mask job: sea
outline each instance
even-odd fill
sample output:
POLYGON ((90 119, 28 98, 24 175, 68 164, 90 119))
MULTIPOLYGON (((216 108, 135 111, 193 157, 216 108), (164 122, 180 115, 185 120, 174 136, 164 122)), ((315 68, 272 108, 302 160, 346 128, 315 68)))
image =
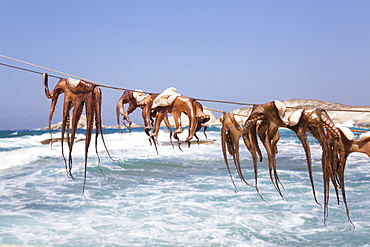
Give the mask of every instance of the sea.
MULTIPOLYGON (((141 128, 123 129, 122 133, 117 129, 104 129, 104 137, 112 160, 99 140, 96 155, 94 138, 89 150, 86 183, 84 191, 84 141, 76 142, 73 151, 73 179, 67 175, 60 143, 46 144, 40 143, 51 138, 47 130, 0 130, 0 244, 51 246, 264 246, 370 246, 370 159, 366 154, 354 153, 349 156, 345 172, 345 181, 349 211, 354 228, 349 223, 341 196, 338 204, 334 191, 330 191, 329 213, 325 223, 323 208, 314 201, 303 148, 294 133, 286 129, 280 129, 281 139, 278 144, 277 168, 280 179, 284 187, 281 197, 274 187, 269 177, 266 152, 263 161, 259 163, 258 182, 263 201, 254 188, 241 183, 230 156, 231 170, 235 183, 234 187, 223 160, 220 138, 220 127, 214 126, 207 129, 207 137, 198 132, 200 143, 193 142, 189 148, 186 144, 171 146, 169 130, 161 129, 159 133, 157 151, 141 128)), ((323 204, 323 190, 320 145, 310 136, 316 191, 319 203, 323 204)), ((246 180, 254 184, 252 158, 241 141, 241 163, 246 180)), ((77 139, 85 139, 85 130, 78 130, 77 139)), ((53 130, 52 138, 60 138, 60 131, 53 130)), ((188 132, 186 128, 180 138, 184 140, 188 132)))

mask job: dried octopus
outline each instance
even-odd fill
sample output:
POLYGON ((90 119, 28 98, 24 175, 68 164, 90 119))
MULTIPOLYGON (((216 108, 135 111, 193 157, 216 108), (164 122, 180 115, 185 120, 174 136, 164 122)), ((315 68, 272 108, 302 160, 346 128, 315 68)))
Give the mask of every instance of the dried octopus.
POLYGON ((268 158, 269 170, 270 178, 279 194, 283 197, 279 184, 281 185, 276 168, 276 164, 277 144, 280 138, 278 127, 287 127, 283 119, 286 109, 285 105, 281 102, 276 100, 264 104, 254 105, 250 115, 246 121, 243 128, 243 135, 244 141, 248 149, 252 156, 255 175, 255 186, 258 192, 257 185, 258 168, 257 159, 257 154, 262 162, 262 155, 258 144, 257 137, 258 136, 265 148, 268 158))
POLYGON ((157 137, 161 123, 167 114, 168 112, 173 116, 175 124, 175 130, 172 136, 177 140, 179 148, 181 143, 178 134, 182 133, 183 129, 181 121, 181 114, 184 113, 186 114, 189 120, 189 130, 188 135, 185 141, 188 145, 189 148, 190 144, 190 141, 194 136, 198 141, 199 139, 196 134, 203 126, 206 128, 204 124, 210 120, 210 116, 203 112, 203 106, 199 102, 194 99, 182 96, 178 96, 171 105, 165 106, 158 106, 155 108, 157 112, 156 118, 154 123, 153 132, 150 136, 153 140, 157 137))
POLYGON ((129 129, 132 123, 131 118, 130 120, 129 115, 133 112, 139 107, 138 103, 145 97, 144 93, 143 93, 139 91, 135 91, 125 90, 122 95, 118 101, 116 107, 116 113, 117 123, 120 130, 121 130, 121 126, 120 115, 122 115, 122 121, 123 125, 129 129), (128 108, 126 112, 124 109, 124 105, 128 103, 128 108), (126 125, 126 120, 128 123, 128 125, 126 125))
POLYGON ((288 118, 288 128, 294 131, 301 142, 306 154, 307 164, 312 188, 315 201, 318 203, 316 196, 312 172, 312 164, 310 147, 308 141, 307 132, 311 134, 319 143, 322 149, 322 165, 324 189, 324 218, 326 219, 328 215, 328 208, 330 180, 332 180, 339 204, 338 190, 339 186, 337 182, 338 178, 338 161, 337 154, 339 150, 339 144, 341 137, 333 122, 330 118, 326 111, 320 108, 305 108, 293 112, 288 118))
POLYGON ((105 148, 110 158, 112 159, 106 146, 103 135, 102 129, 101 112, 102 94, 100 89, 97 85, 82 80, 78 80, 61 78, 52 91, 49 91, 48 82, 48 76, 45 72, 43 75, 43 81, 46 97, 52 100, 49 115, 49 129, 51 134, 51 123, 57 102, 60 95, 64 93, 64 98, 62 124, 61 131, 61 139, 62 155, 64 159, 67 172, 67 175, 73 178, 72 173, 72 153, 77 127, 78 122, 82 114, 84 106, 86 113, 86 126, 85 153, 84 189, 86 182, 86 173, 89 145, 90 147, 91 138, 95 120, 95 127, 96 131, 95 144, 96 153, 100 161, 97 149, 97 143, 99 134, 100 134, 105 148), (64 153, 64 142, 65 138, 67 142, 69 150, 68 155, 68 163, 64 153), (71 129, 70 132, 70 112, 73 107, 71 129))
POLYGON ((344 180, 344 172, 346 164, 347 159, 350 154, 354 152, 364 153, 370 157, 370 132, 362 133, 357 141, 354 135, 349 128, 345 127, 341 127, 337 129, 341 136, 339 144, 340 148, 339 149, 339 165, 338 174, 340 186, 342 193, 342 198, 345 205, 346 211, 348 218, 349 222, 353 225, 350 219, 349 214, 349 210, 347 204, 345 189, 344 180))
POLYGON ((181 113, 188 115, 189 121, 189 134, 186 140, 190 146, 190 140, 195 136, 196 138, 196 132, 199 131, 205 122, 209 121, 210 117, 203 113, 203 108, 201 104, 193 99, 182 96, 176 96, 172 103, 166 106, 156 105, 156 99, 164 96, 159 94, 150 94, 139 101, 135 98, 133 93, 129 91, 125 91, 118 102, 116 109, 117 120, 119 125, 119 115, 123 116, 122 121, 126 120, 130 123, 128 116, 133 110, 139 107, 142 108, 142 115, 146 133, 154 143, 154 144, 157 149, 156 140, 161 122, 165 121, 166 126, 170 129, 170 136, 172 136, 172 130, 168 120, 168 113, 172 114, 174 118, 176 127, 173 137, 177 140, 180 148, 180 141, 177 135, 183 132, 181 121, 181 113), (128 110, 124 112, 124 104, 129 104, 128 110), (154 129, 151 135, 150 131, 154 125, 154 129), (153 122, 152 118, 156 119, 153 122))
POLYGON ((322 164, 324 187, 324 222, 328 215, 328 208, 330 181, 333 185, 336 193, 338 204, 339 202, 338 188, 342 189, 342 196, 349 222, 353 226, 349 216, 349 212, 347 204, 344 183, 344 171, 347 158, 350 153, 355 152, 366 153, 370 158, 370 132, 361 135, 359 140, 355 140, 353 135, 348 128, 336 128, 333 122, 325 110, 318 108, 306 108, 295 111, 284 119, 285 108, 279 100, 261 105, 254 105, 251 114, 246 121, 243 129, 236 121, 233 114, 224 112, 222 117, 221 140, 224 161, 232 181, 235 186, 230 170, 229 164, 227 158, 227 152, 232 156, 239 175, 242 181, 249 185, 245 180, 242 171, 240 163, 239 146, 239 140, 242 135, 244 142, 252 156, 255 174, 255 186, 258 193, 257 182, 257 164, 258 156, 262 162, 262 156, 261 151, 258 145, 257 136, 259 137, 265 148, 269 158, 268 162, 269 164, 270 178, 273 182, 275 187, 281 195, 279 187, 279 180, 276 170, 276 161, 277 147, 276 145, 279 140, 279 135, 278 128, 282 127, 286 127, 294 131, 301 142, 305 151, 310 180, 315 201, 319 204, 316 197, 312 169, 312 163, 310 147, 308 142, 307 133, 310 133, 319 143, 322 149, 322 164), (274 177, 271 176, 274 171, 274 177))
MULTIPOLYGON (((126 90, 122 95, 117 103, 116 108, 116 113, 117 123, 121 132, 120 117, 122 115, 122 122, 130 131, 130 127, 132 123, 128 115, 138 108, 142 108, 142 115, 144 123, 144 131, 150 138, 150 131, 154 123, 153 117, 154 119, 157 114, 156 110, 152 108, 153 100, 160 94, 155 94, 145 95, 140 91, 136 91, 126 90), (126 112, 124 109, 124 105, 128 103, 128 108, 126 112), (127 121, 128 125, 125 125, 127 121)), ((168 119, 167 114, 164 119, 165 124, 169 130, 170 134, 170 140, 172 145, 172 129, 168 119)), ((152 137, 149 140, 152 145, 152 137)), ((153 143, 156 145, 156 142, 153 143)))
MULTIPOLYGON (((133 113, 137 108, 141 108, 143 111, 142 115, 145 115, 144 120, 145 132, 149 137, 150 133, 149 132, 154 122, 153 118, 155 118, 157 112, 155 110, 151 111, 151 106, 152 102, 151 98, 155 98, 158 94, 152 94, 148 97, 140 90, 133 91, 131 90, 125 90, 124 92, 118 101, 116 107, 116 113, 117 123, 121 132, 121 121, 122 121, 123 125, 129 129, 132 123, 131 119, 129 118, 129 114, 133 113), (128 108, 126 112, 124 109, 124 105, 128 103, 128 108), (122 116, 122 119, 120 122, 120 116, 122 116), (149 118, 145 117, 149 115, 149 118), (126 121, 128 124, 127 126, 126 121)), ((171 130, 169 122, 168 122, 167 117, 165 121, 167 126, 171 130)))
POLYGON ((229 112, 224 112, 222 117, 219 119, 222 123, 221 132, 221 142, 224 161, 231 179, 234 186, 236 188, 230 169, 227 157, 227 152, 232 156, 234 164, 236 168, 240 178, 244 183, 252 187, 256 187, 249 184, 245 179, 242 172, 240 161, 239 144, 239 140, 243 135, 243 129, 238 123, 235 119, 234 114, 229 112))

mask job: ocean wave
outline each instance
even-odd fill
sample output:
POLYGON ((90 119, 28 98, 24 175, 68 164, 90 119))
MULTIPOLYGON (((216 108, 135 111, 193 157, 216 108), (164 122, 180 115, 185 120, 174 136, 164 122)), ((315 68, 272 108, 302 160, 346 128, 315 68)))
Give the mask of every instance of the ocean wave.
MULTIPOLYGON (((148 138, 141 130, 121 134, 116 130, 109 130, 104 135, 110 154, 120 162, 111 161, 101 142, 97 144, 101 160, 99 165, 93 141, 89 151, 86 186, 83 196, 82 191, 84 180, 84 142, 75 143, 73 154, 73 166, 74 180, 66 176, 60 143, 42 145, 40 141, 51 137, 47 132, 39 132, 21 136, 1 139, 2 147, 9 150, 0 152, 1 164, 9 164, 7 169, 0 172, 0 225, 3 230, 0 235, 0 242, 6 244, 58 246, 158 246, 162 245, 173 246, 290 246, 333 245, 333 238, 336 245, 348 245, 361 246, 366 245, 370 240, 368 233, 370 218, 368 185, 370 181, 369 158, 361 154, 350 154, 346 170, 346 188, 351 217, 357 229, 351 232, 341 200, 337 206, 334 193, 329 206, 327 225, 330 231, 324 225, 323 210, 314 200, 307 170, 305 156, 301 144, 284 132, 278 146, 277 163, 278 174, 284 187, 282 191, 284 198, 276 191, 270 179, 266 154, 259 164, 258 180, 259 190, 265 201, 261 200, 255 189, 242 183, 238 177, 235 167, 231 166, 236 186, 234 187, 224 164, 220 144, 219 130, 211 130, 208 134, 211 143, 182 147, 182 152, 177 146, 161 145, 168 142, 168 133, 165 129, 159 133, 158 153, 149 143, 148 138)), ((322 203, 323 193, 320 144, 312 143, 315 184, 318 200, 322 203)), ((252 161, 248 150, 241 145, 242 168, 248 182, 255 183, 252 161)), ((186 138, 186 131, 180 138, 186 138)), ((83 138, 83 131, 78 136, 83 138)), ((58 137, 57 131, 53 136, 58 137)))

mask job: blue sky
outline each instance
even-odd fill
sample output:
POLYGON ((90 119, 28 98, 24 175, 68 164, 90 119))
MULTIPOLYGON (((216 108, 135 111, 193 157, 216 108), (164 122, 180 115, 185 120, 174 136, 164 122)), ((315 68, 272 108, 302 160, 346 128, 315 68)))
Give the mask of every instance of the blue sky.
MULTIPOLYGON (((370 105, 370 2, 333 0, 317 1, 216 1, 162 1, 26 1, 0 0, 0 54, 112 86, 158 93, 171 86, 176 87, 181 94, 188 97, 252 103, 265 103, 276 99, 285 100, 296 98, 323 100, 355 105, 370 105)), ((45 97, 40 75, 0 66, 0 129, 38 128, 46 125, 51 101, 45 97)), ((115 105, 121 95, 120 91, 103 88, 103 125, 115 125, 115 105)), ((226 104, 201 102, 204 106, 229 112, 241 106, 226 104)), ((1 58, 0 62, 44 72, 45 71, 1 58)), ((60 100, 54 122, 60 121, 62 104, 60 100)), ((139 109, 133 121, 141 125, 139 109)), ((49 83, 52 89, 58 81, 52 78, 49 83)))

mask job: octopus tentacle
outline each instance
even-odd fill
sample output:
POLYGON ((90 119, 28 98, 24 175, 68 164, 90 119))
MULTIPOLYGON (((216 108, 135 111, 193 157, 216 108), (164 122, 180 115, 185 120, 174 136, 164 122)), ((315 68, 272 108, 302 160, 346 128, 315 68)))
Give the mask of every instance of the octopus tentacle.
POLYGON ((88 150, 90 145, 93 127, 94 121, 94 103, 92 99, 87 99, 85 103, 86 104, 85 108, 86 114, 86 130, 85 149, 85 153, 84 172, 83 193, 84 194, 85 187, 86 185, 87 172, 87 168, 88 150))
MULTIPOLYGON (((63 109, 63 116, 61 130, 61 141, 62 155, 65 161, 66 161, 64 154, 64 135, 66 134, 67 141, 68 147, 70 146, 69 129, 69 123, 70 117, 69 112, 72 106, 72 103, 69 101, 65 101, 63 109)), ((66 163, 67 171, 67 176, 71 177, 73 180, 73 177, 71 173, 72 162, 72 158, 70 154, 68 157, 68 167, 66 163)))
POLYGON ((312 135, 319 143, 322 148, 322 163, 324 190, 324 222, 326 222, 326 219, 328 215, 328 207, 330 186, 330 181, 331 173, 330 169, 331 165, 331 155, 329 145, 325 136, 324 130, 320 127, 310 126, 309 131, 312 135))
POLYGON ((312 165, 311 150, 309 145, 307 136, 303 129, 299 129, 297 133, 297 136, 301 143, 305 151, 306 158, 309 175, 310 181, 314 199, 317 204, 320 205, 321 205, 318 201, 317 199, 316 192, 314 184, 314 180, 313 175, 312 165))
MULTIPOLYGON (((257 154, 259 155, 260 159, 261 162, 262 160, 262 154, 258 147, 258 149, 255 148, 257 147, 253 145, 250 140, 255 140, 257 143, 257 139, 256 136, 252 133, 256 133, 254 128, 254 130, 254 131, 250 131, 246 133, 243 132, 243 139, 244 143, 248 150, 251 154, 253 162, 254 175, 255 183, 254 187, 255 187, 257 193, 260 197, 261 199, 267 203, 268 203, 263 197, 260 192, 257 183, 258 185, 258 159, 257 154)), ((251 129, 252 130, 253 130, 253 128, 251 129)))
POLYGON ((263 119, 265 117, 262 115, 258 115, 255 117, 251 118, 251 119, 246 121, 245 126, 244 124, 243 132, 246 137, 251 145, 252 145, 253 149, 252 149, 254 153, 257 153, 260 159, 260 162, 262 162, 263 158, 262 153, 259 147, 257 139, 257 122, 263 119), (251 133, 251 135, 248 135, 248 133, 251 133))
POLYGON ((191 98, 190 99, 190 100, 186 102, 187 110, 188 111, 185 111, 188 117, 189 121, 189 129, 187 138, 184 141, 188 143, 188 147, 190 147, 190 140, 194 137, 197 127, 198 124, 195 109, 194 104, 195 100, 191 98))
POLYGON ((207 126, 204 124, 207 123, 210 119, 210 115, 206 114, 205 114, 204 110, 203 105, 198 102, 197 100, 193 99, 193 106, 195 113, 196 124, 196 128, 194 134, 196 134, 203 126, 204 128, 203 133, 206 139, 207 139, 207 133, 206 135, 207 126))
POLYGON ((229 164, 227 158, 226 150, 227 148, 226 146, 228 141, 227 140, 226 141, 227 137, 226 131, 225 131, 221 129, 221 141, 222 149, 224 160, 224 162, 228 171, 230 177, 235 188, 236 188, 236 186, 233 178, 231 172, 229 164))
POLYGON ((275 157, 277 152, 276 151, 276 143, 280 138, 279 139, 279 134, 277 131, 272 140, 274 142, 270 142, 271 139, 267 134, 263 140, 263 143, 265 147, 267 154, 268 158, 269 168, 270 179, 273 183, 275 188, 278 192, 283 199, 284 197, 281 191, 280 187, 281 185, 284 190, 284 187, 281 182, 278 175, 276 167, 276 161, 275 157))
POLYGON ((172 140, 173 130, 172 132, 172 127, 169 121, 168 116, 166 113, 163 120, 165 124, 169 131, 170 141, 171 146, 174 147, 174 145, 172 140))
POLYGON ((270 179, 272 182, 275 188, 283 199, 284 197, 281 191, 279 184, 284 188, 278 176, 276 168, 276 161, 275 157, 277 153, 277 149, 276 144, 279 141, 280 137, 279 133, 276 126, 270 126, 271 124, 267 121, 262 121, 260 125, 258 127, 258 135, 265 148, 268 157, 269 173, 270 179))
POLYGON ((205 124, 204 127, 203 133, 206 139, 208 139, 206 131, 207 130, 207 126, 205 124))
POLYGON ((345 205, 347 217, 350 224, 354 229, 355 227, 353 223, 350 218, 348 204, 347 206, 347 201, 346 197, 344 179, 344 172, 346 164, 346 161, 349 155, 353 152, 359 152, 367 154, 370 158, 370 148, 369 150, 370 144, 370 139, 360 140, 356 141, 353 136, 353 139, 349 139, 346 135, 341 128, 337 128, 338 132, 340 133, 341 137, 339 144, 340 147, 339 152, 340 162, 338 174, 339 179, 341 186, 342 194, 342 198, 345 205))
MULTIPOLYGON (((120 115, 124 115, 125 114, 124 110, 124 106, 123 101, 124 93, 120 98, 116 106, 116 117, 118 128, 119 126, 120 133, 122 133, 121 126, 120 115)), ((123 124, 124 123, 124 119, 122 119, 123 124)))
POLYGON ((95 122, 95 129, 96 133, 95 142, 95 146, 97 157, 99 158, 99 162, 100 162, 100 158, 98 153, 97 146, 98 137, 100 134, 105 149, 109 157, 112 161, 118 162, 117 160, 113 159, 107 147, 103 134, 103 130, 101 118, 102 93, 100 88, 99 87, 95 87, 93 93, 94 110, 95 122))
MULTIPOLYGON (((276 164, 276 159, 275 157, 278 152, 277 148, 277 144, 280 139, 280 134, 278 130, 277 129, 272 133, 276 133, 269 137, 269 138, 271 141, 271 152, 270 150, 271 156, 271 162, 273 167, 274 175, 276 183, 276 186, 281 185, 284 190, 284 187, 279 178, 277 173, 276 164)), ((283 196, 281 193, 280 194, 283 198, 283 196)))
POLYGON ((261 194, 260 193, 258 187, 258 156, 260 161, 261 162, 263 158, 262 153, 259 147, 257 139, 257 127, 256 123, 260 120, 263 119, 263 115, 261 115, 246 121, 246 124, 244 125, 243 132, 243 137, 244 143, 246 146, 252 157, 254 170, 255 186, 257 192, 261 198, 261 199, 265 201, 261 194))
MULTIPOLYGON (((94 103, 93 107, 94 107, 93 113, 95 126, 95 133, 96 131, 95 138, 95 150, 98 160, 98 167, 100 164, 100 157, 98 151, 97 144, 98 146, 98 140, 99 134, 101 134, 103 143, 106 149, 105 143, 102 132, 101 117, 100 106, 101 108, 101 102, 98 102, 100 97, 96 97, 96 93, 94 88, 93 99, 94 97, 94 103)), ((108 154, 111 159, 112 159, 110 156, 109 151, 108 154)), ((100 90, 98 87, 97 89, 100 91, 100 90)))
POLYGON ((227 132, 229 131, 226 125, 226 121, 228 121, 228 114, 230 113, 225 112, 224 111, 223 116, 220 120, 222 122, 221 133, 221 140, 222 150, 223 154, 224 162, 228 171, 230 177, 235 189, 236 189, 236 186, 233 178, 231 172, 230 167, 228 162, 226 150, 232 155, 230 144, 231 140, 230 139, 230 133, 227 132))
MULTIPOLYGON (((353 228, 354 229, 355 227, 350 217, 349 208, 347 202, 346 194, 345 192, 344 175, 344 171, 345 167, 344 165, 339 168, 339 179, 341 183, 341 187, 343 203, 344 203, 346 212, 347 218, 349 222, 349 223, 353 228)), ((347 159, 348 155, 346 156, 344 156, 343 159, 347 159)))
MULTIPOLYGON (((63 127, 63 125, 62 124, 61 133, 61 150, 62 156, 64 160, 66 170, 66 174, 67 176, 72 178, 73 179, 74 179, 72 175, 71 173, 70 175, 69 168, 69 161, 68 159, 68 163, 67 165, 67 160, 64 153, 64 135, 66 130, 65 128, 67 127, 63 127)), ((70 121, 69 121, 70 119, 68 115, 66 121, 67 126, 69 126, 70 121)), ((69 145, 68 142, 67 144, 69 145)), ((68 132, 68 129, 67 130, 68 132)))
POLYGON ((226 148, 228 152, 233 158, 234 164, 237 170, 239 176, 242 181, 249 186, 254 187, 247 182, 244 177, 242 171, 240 162, 239 147, 239 140, 243 133, 241 126, 235 121, 234 114, 225 112, 223 113, 222 122, 221 135, 223 155, 225 164, 228 170, 230 176, 232 180, 234 186, 236 189, 229 166, 226 153, 226 148))
POLYGON ((327 130, 328 134, 330 133, 330 137, 331 141, 330 144, 332 151, 332 157, 331 155, 332 161, 332 169, 331 169, 333 172, 332 176, 333 182, 335 186, 339 187, 341 186, 336 183, 337 180, 339 166, 338 168, 338 156, 337 156, 339 149, 339 144, 341 140, 341 136, 338 129, 335 126, 333 122, 325 111, 323 110, 321 114, 321 118, 323 122, 324 126, 327 130))
MULTIPOLYGON (((324 132, 323 128, 316 132, 318 134, 317 138, 323 149, 323 165, 324 187, 324 213, 325 221, 328 216, 329 189, 329 181, 331 180, 333 184, 337 199, 337 203, 339 204, 339 196, 337 180, 337 164, 338 160, 335 158, 337 155, 337 144, 330 144, 328 139, 324 132)), ((336 139, 338 137, 338 133, 334 128, 334 124, 325 111, 321 109, 317 109, 320 113, 320 117, 322 121, 323 127, 325 127, 332 137, 336 139)), ((337 140, 333 142, 337 142, 337 140)))
MULTIPOLYGON (((150 138, 153 142, 156 150, 158 154, 157 146, 157 143, 156 138, 158 134, 159 130, 160 124, 165 118, 167 114, 164 108, 162 107, 158 107, 157 110, 156 120, 153 133, 149 136, 149 140, 150 138)), ((175 138, 177 137, 174 133, 175 138)), ((176 131, 175 132, 176 134, 176 131)))
MULTIPOLYGON (((48 126, 49 131, 50 135, 50 139, 52 139, 52 133, 51 124, 52 120, 55 110, 56 105, 58 100, 59 94, 56 94, 52 99, 49 113, 48 126)), ((51 147, 52 145, 52 143, 54 142, 50 142, 51 147)))
POLYGON ((337 188, 340 188, 342 192, 342 197, 345 207, 348 220, 351 226, 355 227, 350 218, 348 205, 347 202, 345 190, 344 179, 345 160, 347 159, 349 153, 343 152, 344 147, 343 144, 347 139, 338 128, 336 128, 334 124, 324 110, 320 118, 323 120, 325 128, 327 129, 327 135, 329 143, 331 150, 331 156, 332 162, 330 168, 330 174, 332 182, 333 183, 337 198, 337 202, 339 205, 339 197, 337 188))
POLYGON ((47 98, 52 98, 52 95, 51 97, 48 85, 48 75, 47 73, 43 73, 42 78, 43 83, 44 87, 44 91, 47 98))
MULTIPOLYGON (((79 103, 81 104, 75 105, 74 104, 72 123, 72 129, 70 138, 68 135, 69 156, 70 158, 69 173, 72 174, 72 152, 75 139, 76 132, 79 120, 80 120, 84 106, 84 102, 83 101, 79 103)), ((69 133, 69 132, 70 131, 66 132, 69 133)), ((69 124, 68 125, 69 127, 69 124)))
POLYGON ((229 153, 232 155, 234 163, 237 169, 238 174, 241 180, 247 185, 251 187, 257 187, 248 183, 244 177, 241 167, 240 159, 239 146, 239 140, 242 135, 242 134, 241 130, 239 133, 239 131, 236 133, 228 133, 228 145, 229 153))
MULTIPOLYGON (((58 89, 51 92, 49 91, 48 82, 48 74, 43 72, 42 79, 44 87, 45 95, 46 97, 52 99, 50 108, 49 115, 48 127, 50 135, 50 139, 52 139, 52 135, 51 124, 53 116, 58 99, 60 94, 63 93, 63 90, 58 89)), ((51 147, 53 143, 54 142, 50 142, 51 147)))
POLYGON ((289 120, 289 124, 288 128, 295 132, 302 145, 303 149, 305 150, 305 154, 306 158, 310 181, 314 199, 317 204, 321 206, 317 199, 313 176, 312 165, 311 150, 308 142, 308 138, 306 132, 310 132, 310 126, 317 125, 315 126, 320 126, 320 121, 315 114, 314 110, 310 108, 306 108, 295 111, 291 114, 288 119, 289 120))
POLYGON ((262 152, 261 151, 258 144, 257 135, 257 122, 265 117, 262 115, 257 115, 257 116, 250 119, 246 121, 246 122, 243 129, 243 137, 246 143, 247 148, 252 155, 255 170, 256 168, 257 170, 257 154, 258 154, 260 162, 263 160, 262 152))

